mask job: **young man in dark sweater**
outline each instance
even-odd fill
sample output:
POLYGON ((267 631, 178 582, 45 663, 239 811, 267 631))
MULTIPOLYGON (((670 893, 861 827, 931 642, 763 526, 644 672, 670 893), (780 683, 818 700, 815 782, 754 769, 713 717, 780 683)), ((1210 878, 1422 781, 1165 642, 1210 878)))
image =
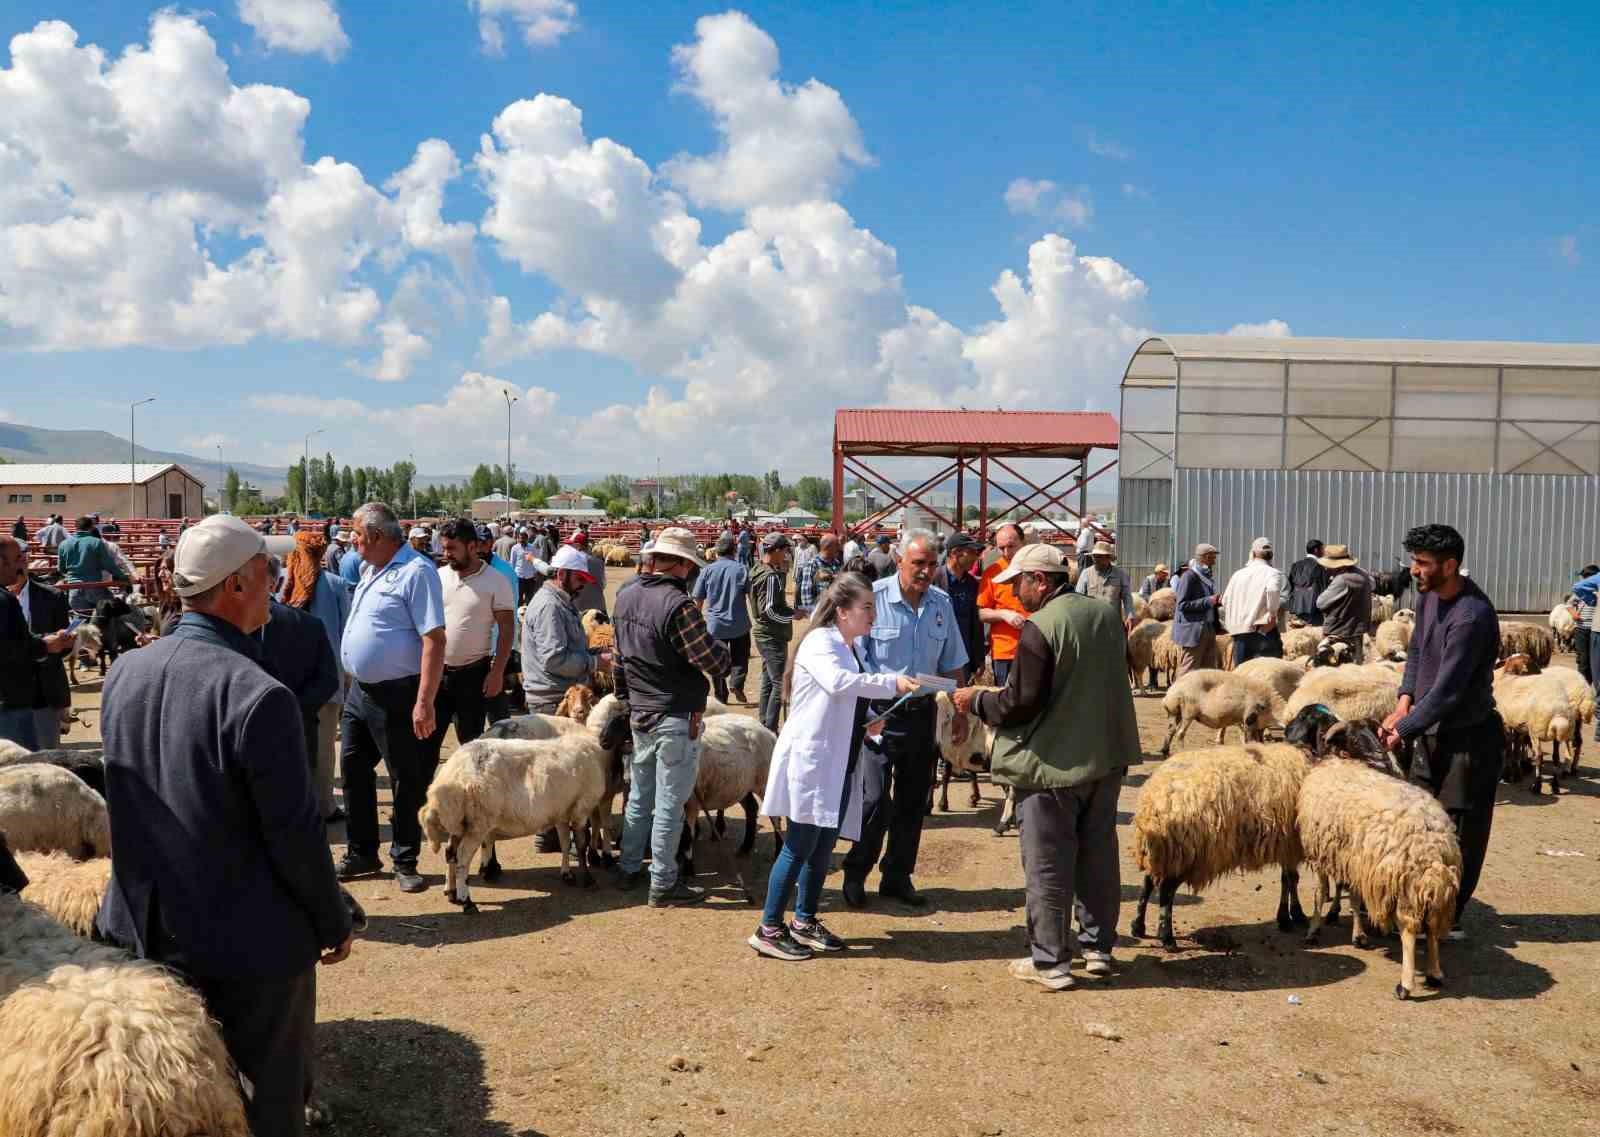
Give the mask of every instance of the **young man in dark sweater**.
POLYGON ((1492 684, 1499 643, 1498 615, 1489 599, 1474 582, 1460 574, 1465 542, 1456 529, 1432 523, 1408 530, 1403 545, 1412 557, 1411 575, 1421 596, 1397 709, 1382 723, 1381 737, 1390 750, 1409 749, 1409 780, 1434 794, 1454 821, 1464 862, 1451 939, 1464 939, 1459 920, 1476 887, 1485 858, 1498 784, 1503 767, 1504 729, 1495 705, 1492 684))

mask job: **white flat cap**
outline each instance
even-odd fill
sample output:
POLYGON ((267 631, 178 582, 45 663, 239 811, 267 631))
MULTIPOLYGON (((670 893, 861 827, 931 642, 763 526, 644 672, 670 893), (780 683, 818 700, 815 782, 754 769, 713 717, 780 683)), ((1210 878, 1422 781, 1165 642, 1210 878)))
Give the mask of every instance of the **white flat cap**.
POLYGON ((238 518, 230 515, 213 515, 184 531, 178 542, 174 557, 174 589, 180 597, 190 597, 205 592, 239 570, 255 556, 267 553, 263 535, 238 518))

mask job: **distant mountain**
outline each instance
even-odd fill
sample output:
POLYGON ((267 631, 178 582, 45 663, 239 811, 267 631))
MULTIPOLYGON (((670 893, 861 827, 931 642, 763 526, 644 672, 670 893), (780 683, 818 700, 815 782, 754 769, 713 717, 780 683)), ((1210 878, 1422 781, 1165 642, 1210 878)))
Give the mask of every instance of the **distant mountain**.
MULTIPOLYGON (((129 461, 129 440, 108 432, 93 430, 57 430, 0 422, 0 457, 19 463, 101 463, 129 461)), ((179 452, 156 451, 141 445, 137 447, 135 460, 142 462, 177 462, 205 484, 208 494, 214 494, 224 481, 226 466, 198 456, 179 452)), ((242 463, 230 463, 241 478, 258 486, 270 496, 283 493, 285 469, 242 463)))

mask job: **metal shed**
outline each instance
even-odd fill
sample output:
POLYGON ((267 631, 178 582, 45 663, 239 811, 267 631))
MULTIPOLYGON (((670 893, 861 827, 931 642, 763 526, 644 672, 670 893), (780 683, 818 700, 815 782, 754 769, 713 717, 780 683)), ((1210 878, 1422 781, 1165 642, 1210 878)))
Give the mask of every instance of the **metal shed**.
POLYGON ((1144 574, 1157 561, 1179 562, 1196 541, 1209 540, 1221 549, 1224 570, 1243 563, 1253 536, 1270 536, 1286 565, 1311 537, 1350 544, 1366 566, 1392 567, 1405 529, 1428 520, 1453 524, 1466 536, 1468 570, 1504 611, 1545 610, 1566 594, 1574 569, 1600 557, 1600 345, 1163 335, 1147 339, 1131 357, 1122 380, 1118 542, 1129 574, 1144 574))

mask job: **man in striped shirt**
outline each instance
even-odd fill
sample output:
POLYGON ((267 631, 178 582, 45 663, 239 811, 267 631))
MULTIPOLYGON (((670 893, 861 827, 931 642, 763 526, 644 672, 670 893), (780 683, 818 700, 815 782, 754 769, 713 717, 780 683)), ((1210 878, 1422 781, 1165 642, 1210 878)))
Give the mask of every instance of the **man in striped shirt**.
POLYGON ((1593 617, 1600 588, 1600 566, 1589 564, 1579 572, 1568 606, 1576 621, 1577 626, 1574 638, 1574 646, 1577 668, 1587 681, 1594 682, 1590 649, 1593 617))

